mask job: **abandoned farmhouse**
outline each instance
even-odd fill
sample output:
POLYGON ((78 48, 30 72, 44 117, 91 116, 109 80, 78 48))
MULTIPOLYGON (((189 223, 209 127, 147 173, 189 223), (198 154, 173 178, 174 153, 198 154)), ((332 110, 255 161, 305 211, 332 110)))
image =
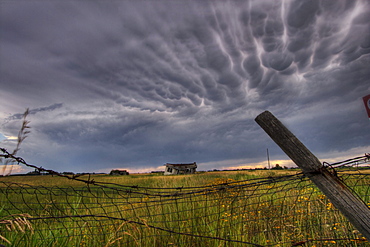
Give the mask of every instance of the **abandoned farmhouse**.
POLYGON ((197 166, 196 162, 192 162, 194 163, 186 163, 180 164, 166 163, 165 166, 165 170, 164 175, 168 175, 185 174, 191 174, 195 173, 197 166))

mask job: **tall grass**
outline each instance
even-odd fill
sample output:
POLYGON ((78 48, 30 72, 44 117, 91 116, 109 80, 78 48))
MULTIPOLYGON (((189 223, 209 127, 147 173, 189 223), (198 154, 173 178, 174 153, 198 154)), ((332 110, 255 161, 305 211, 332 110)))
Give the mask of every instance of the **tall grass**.
MULTIPOLYGON (((194 175, 164 176, 153 174, 138 174, 127 176, 96 175, 91 178, 98 182, 104 182, 109 188, 100 187, 96 185, 89 185, 59 177, 44 176, 6 177, 0 178, 0 200, 2 207, 0 219, 14 215, 14 219, 21 214, 30 214, 26 218, 33 228, 15 229, 8 230, 5 224, 0 224, 1 235, 14 246, 238 246, 242 246, 242 241, 257 245, 291 246, 300 242, 309 246, 365 246, 366 242, 362 241, 362 237, 318 190, 307 180, 300 177, 279 180, 279 176, 298 173, 294 171, 244 171, 199 173, 194 175), (9 185, 9 182, 21 182, 30 186, 9 185), (125 185, 134 187, 121 187, 117 185, 125 185)), ((363 185, 356 186, 357 193, 368 197, 368 181, 363 181, 363 185)))

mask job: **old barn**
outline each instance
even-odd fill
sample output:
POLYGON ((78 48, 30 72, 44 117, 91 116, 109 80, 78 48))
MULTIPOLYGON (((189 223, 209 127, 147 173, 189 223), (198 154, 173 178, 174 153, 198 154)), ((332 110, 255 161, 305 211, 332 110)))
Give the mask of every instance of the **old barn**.
POLYGON ((166 168, 165 169, 164 175, 168 175, 187 174, 192 174, 196 172, 197 165, 196 162, 192 162, 194 163, 182 163, 178 164, 168 163, 165 164, 166 168))
POLYGON ((110 175, 129 175, 129 172, 127 170, 123 170, 117 169, 116 170, 112 170, 110 173, 110 175))

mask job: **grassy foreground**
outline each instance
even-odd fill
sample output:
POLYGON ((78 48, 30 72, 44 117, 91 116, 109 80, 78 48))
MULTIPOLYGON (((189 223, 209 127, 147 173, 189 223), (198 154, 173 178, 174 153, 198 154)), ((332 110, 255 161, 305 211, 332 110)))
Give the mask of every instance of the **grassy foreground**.
MULTIPOLYGON (((211 246, 294 246, 317 246, 368 246, 368 242, 362 241, 362 237, 312 184, 301 177, 278 177, 297 174, 298 170, 279 170, 273 171, 257 170, 255 171, 235 171, 199 173, 192 175, 165 176, 158 174, 134 174, 127 176, 94 175, 80 177, 90 181, 94 180, 98 183, 90 185, 60 177, 44 176, 13 176, 0 178, 0 233, 2 237, 1 243, 8 246, 211 246)), ((364 200, 370 201, 367 194, 369 181, 357 181, 358 178, 348 178, 349 183, 353 180, 358 194, 365 195, 364 200)))

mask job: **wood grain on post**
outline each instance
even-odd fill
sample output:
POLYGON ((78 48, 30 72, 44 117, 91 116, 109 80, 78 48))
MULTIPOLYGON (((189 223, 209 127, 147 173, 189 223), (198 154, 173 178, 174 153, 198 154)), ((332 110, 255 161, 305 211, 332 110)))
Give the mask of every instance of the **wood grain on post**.
POLYGON ((321 163, 316 156, 311 153, 274 115, 267 111, 266 111, 257 116, 255 120, 261 127, 273 140, 293 161, 296 165, 302 169, 303 173, 309 177, 312 181, 329 199, 334 206, 343 213, 343 214, 362 234, 370 242, 370 209, 367 205, 351 192, 351 190, 335 175, 328 171, 321 163))

